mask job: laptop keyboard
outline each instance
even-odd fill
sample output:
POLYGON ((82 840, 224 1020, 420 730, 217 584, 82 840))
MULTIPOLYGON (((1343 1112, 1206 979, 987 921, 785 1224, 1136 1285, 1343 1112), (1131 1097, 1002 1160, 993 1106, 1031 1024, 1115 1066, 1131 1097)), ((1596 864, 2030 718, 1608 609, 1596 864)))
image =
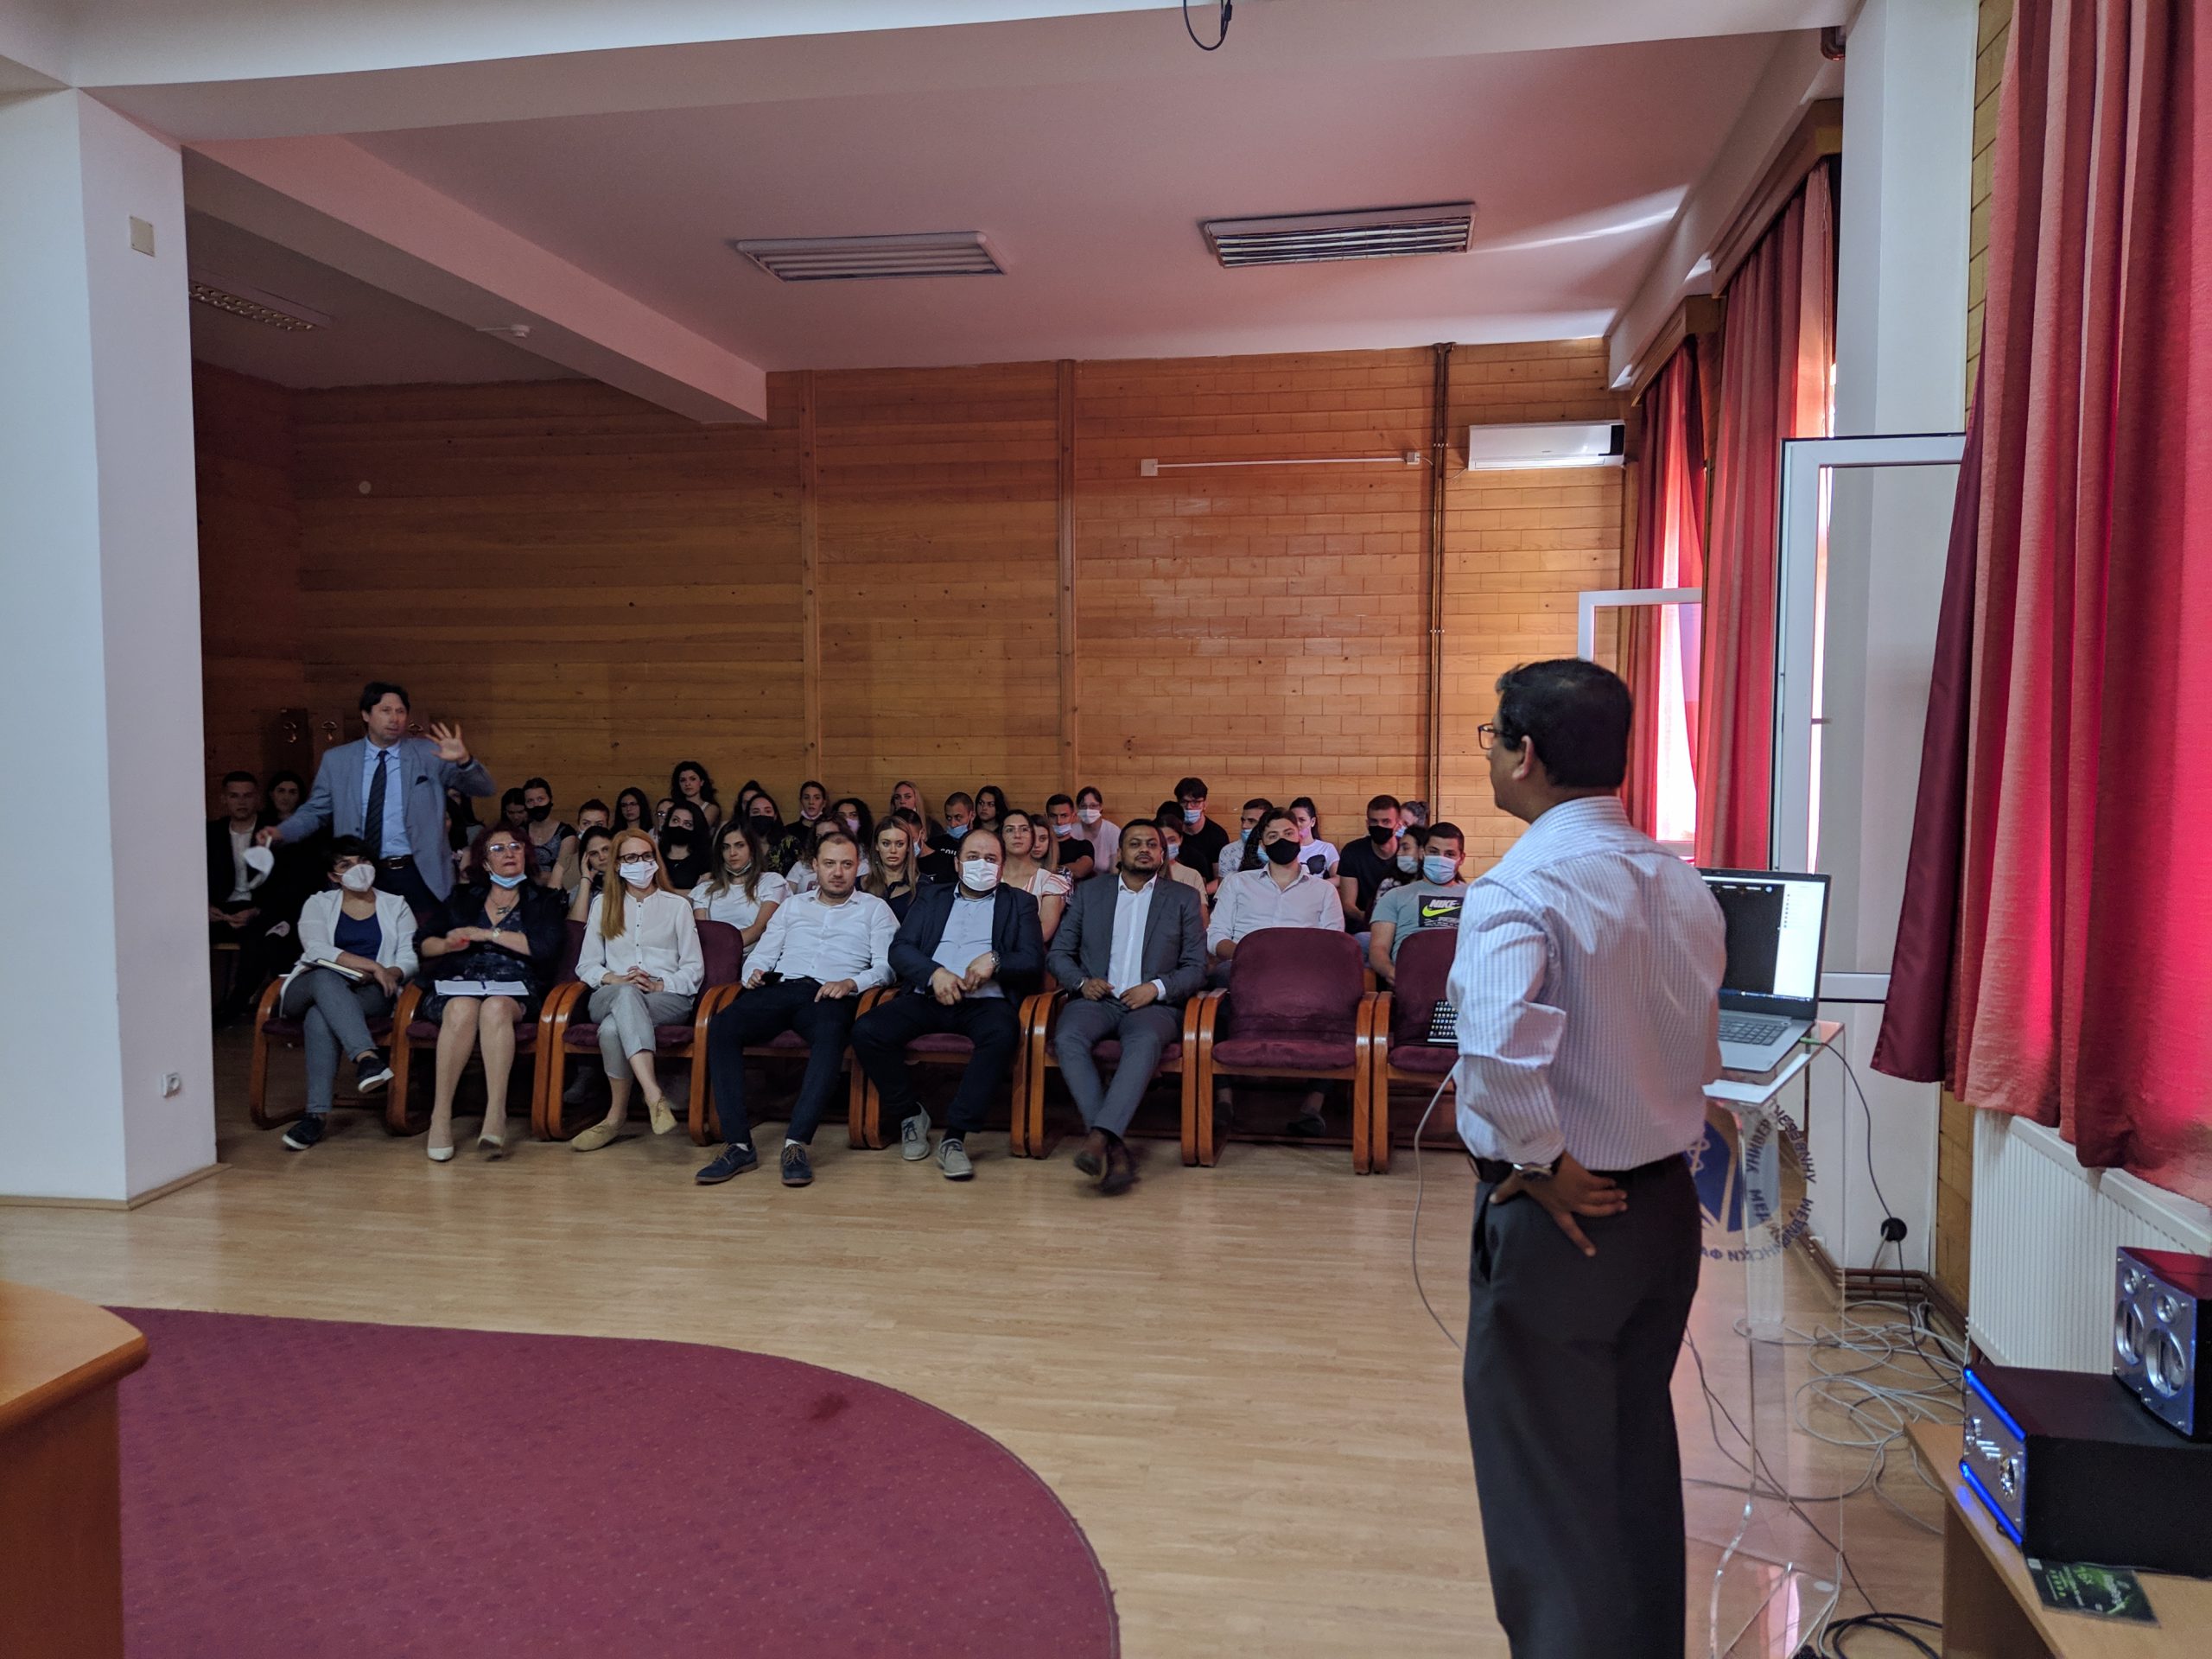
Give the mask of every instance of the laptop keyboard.
POLYGON ((1720 1041, 1754 1046, 1766 1045, 1783 1036, 1794 1022, 1779 1017, 1723 1012, 1719 1019, 1719 1037, 1720 1041))

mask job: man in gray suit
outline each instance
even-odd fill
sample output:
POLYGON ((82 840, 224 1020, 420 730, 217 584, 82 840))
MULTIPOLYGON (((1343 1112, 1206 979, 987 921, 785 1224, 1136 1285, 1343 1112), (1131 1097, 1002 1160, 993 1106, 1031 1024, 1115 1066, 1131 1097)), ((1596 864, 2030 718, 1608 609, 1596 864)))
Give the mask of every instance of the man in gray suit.
POLYGON ((321 830, 359 838, 377 871, 377 887, 403 896, 422 921, 448 895, 455 882, 445 828, 447 788, 454 786, 470 797, 493 796, 497 790, 486 769, 469 756, 460 728, 433 724, 429 737, 409 737, 410 702, 404 686, 377 680, 365 686, 359 702, 366 735, 323 753, 311 792, 293 814, 260 834, 261 843, 296 842, 321 830))
POLYGON ((1205 986, 1205 931, 1199 899, 1192 888, 1161 877, 1166 856, 1160 833, 1150 822, 1135 822, 1123 828, 1114 870, 1089 879, 1075 889, 1052 944, 1047 965, 1058 982, 1077 994, 1058 1016, 1055 1052, 1090 1134, 1075 1165, 1098 1179, 1102 1195, 1125 1193, 1135 1183, 1134 1164, 1122 1137, 1166 1046, 1178 1038, 1181 1006, 1205 986), (1110 1086, 1102 1084, 1092 1052, 1096 1043, 1117 1037, 1122 1052, 1110 1086))

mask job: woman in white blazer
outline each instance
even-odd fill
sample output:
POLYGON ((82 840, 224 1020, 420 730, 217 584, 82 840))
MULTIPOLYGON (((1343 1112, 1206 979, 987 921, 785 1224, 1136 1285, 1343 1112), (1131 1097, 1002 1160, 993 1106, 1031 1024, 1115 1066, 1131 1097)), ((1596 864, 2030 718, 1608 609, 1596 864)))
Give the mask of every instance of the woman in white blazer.
POLYGON ((632 829, 616 834, 603 889, 587 913, 576 978, 589 991, 588 1016, 595 1022, 612 1100, 605 1119, 584 1129, 570 1144, 580 1152, 601 1149, 613 1140, 626 1120, 632 1076, 645 1091, 654 1135, 672 1131, 677 1122, 657 1079, 655 1027, 690 1020, 703 979, 703 960, 690 898, 672 889, 661 854, 652 836, 632 829))
POLYGON ((375 887, 376 869, 359 839, 346 836, 331 842, 327 874, 332 885, 306 899, 297 925, 302 957, 283 982, 276 1011, 303 1024, 307 1065, 307 1114, 286 1132, 283 1144, 295 1150, 307 1150, 323 1138, 340 1058, 353 1058, 359 1094, 371 1096, 388 1084, 392 1072, 371 1036, 367 1021, 388 1014, 401 987, 416 969, 416 919, 404 898, 375 887))

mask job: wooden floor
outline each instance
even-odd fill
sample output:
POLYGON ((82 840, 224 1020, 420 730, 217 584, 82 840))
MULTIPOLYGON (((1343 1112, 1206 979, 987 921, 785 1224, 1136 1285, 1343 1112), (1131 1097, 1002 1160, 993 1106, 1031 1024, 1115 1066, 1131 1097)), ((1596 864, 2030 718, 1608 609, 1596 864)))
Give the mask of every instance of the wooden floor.
MULTIPOLYGON (((1408 1269, 1414 1162, 1402 1154, 1388 1177, 1356 1178, 1343 1151, 1231 1144, 1215 1170, 1184 1168, 1172 1144, 1154 1144, 1135 1194, 1103 1202, 1084 1191, 1064 1147, 1047 1162, 1009 1160, 1002 1135, 976 1138, 976 1178, 961 1186, 889 1151, 853 1153, 834 1128, 817 1139, 816 1185, 788 1192, 765 1169, 717 1189, 692 1185, 698 1154, 682 1136, 629 1138, 595 1155, 530 1142, 504 1162, 429 1163, 421 1140, 393 1141, 366 1115, 340 1110, 332 1139, 304 1155, 245 1123, 241 1037, 218 1041, 222 1173, 133 1212, 0 1206, 0 1274, 110 1303, 506 1330, 669 1338, 741 1346, 849 1371, 916 1394, 1002 1440, 1050 1483, 1084 1527, 1112 1580, 1128 1656, 1504 1656, 1490 1608, 1454 1353, 1422 1308, 1408 1269)), ((1868 1591, 1891 1610, 1936 1613, 1939 1567, 1927 1538, 1865 1497, 1848 1505, 1846 1546, 1868 1591)), ((1424 1282, 1447 1323, 1460 1323, 1472 1188, 1462 1160, 1429 1155, 1421 1227, 1424 1282)), ((1688 1471, 1713 1479, 1741 1478, 1718 1453, 1688 1363, 1677 1382, 1688 1471)), ((1807 1446, 1789 1478, 1854 1478, 1865 1460, 1807 1446)), ((1693 1546, 1692 1650, 1702 1652, 1713 1549, 1693 1546)), ((1701 1318, 1700 1342, 1724 1395, 1731 1386, 1726 1319, 1701 1318)), ((1738 1654, 1786 1653, 1792 1618, 1772 1609, 1738 1654)), ((526 1378, 508 1399, 485 1402, 486 1433, 527 1408, 526 1378)), ((1909 1476, 1889 1488, 1931 1522, 1941 1510, 1909 1476)), ((273 1428, 314 1412, 313 1401, 263 1402, 273 1428)), ((1707 1491, 1693 1502, 1694 1531, 1733 1501, 1707 1491)), ((277 1059, 271 1096, 298 1087, 296 1058, 277 1059)), ((1906 1651, 1878 1637, 1853 1643, 1866 1656, 1906 1651)), ((742 1420, 700 1430, 742 1434, 742 1420)))

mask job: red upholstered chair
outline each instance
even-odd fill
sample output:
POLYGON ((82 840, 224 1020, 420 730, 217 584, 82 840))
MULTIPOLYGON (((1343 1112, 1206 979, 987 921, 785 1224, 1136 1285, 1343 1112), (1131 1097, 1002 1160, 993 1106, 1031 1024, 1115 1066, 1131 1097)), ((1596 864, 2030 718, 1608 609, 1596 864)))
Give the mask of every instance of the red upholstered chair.
MULTIPOLYGON (((727 924, 702 920, 697 925, 704 974, 693 1018, 686 1023, 656 1027, 656 1054, 690 1061, 689 1129, 695 1144, 705 1144, 702 1102, 709 1087, 707 1027, 711 1017, 735 992, 743 962, 743 939, 738 929, 727 924)), ((598 1025, 588 1019, 588 989, 571 976, 569 982, 547 998, 543 1022, 544 1058, 534 1122, 538 1134, 544 1139, 566 1140, 577 1131, 563 1121, 564 1068, 569 1055, 598 1055, 598 1025)), ((642 1090, 632 1093, 632 1111, 644 1110, 642 1090)))
MULTIPOLYGON (((429 1113, 413 1113, 410 1103, 416 1053, 435 1050, 440 1027, 436 1022, 419 1017, 418 1011, 430 988, 419 981, 404 988, 394 1011, 394 1027, 403 1035, 391 1046, 392 1080, 387 1090, 385 1128, 395 1135, 418 1133, 428 1128, 429 1113)), ((531 1068, 530 1098, 533 1130, 537 1125, 545 1069, 543 1062, 548 1014, 563 989, 575 985, 575 972, 583 938, 583 923, 568 922, 565 940, 554 981, 535 1020, 516 1026, 516 1061, 528 1061, 531 1068)))
MULTIPOLYGON (((849 1145, 856 1148, 867 1144, 862 1123, 867 1090, 863 1072, 849 1046, 842 1058, 842 1065, 849 1077, 848 1118, 849 1145)), ((805 1041, 796 1031, 786 1029, 766 1044, 748 1046, 742 1052, 747 1058, 804 1062, 810 1051, 805 1041)), ((690 1106, 693 1138, 703 1144, 708 1137, 721 1139, 720 1124, 710 1099, 702 1101, 696 1094, 690 1106)), ((861 994, 855 1012, 856 1020, 869 1011, 888 991, 880 988, 861 994)), ((741 992, 734 987, 716 1007, 725 1006, 741 992)), ((753 1110, 752 1114, 758 1120, 760 1112, 753 1110)))
POLYGON ((1184 1161, 1211 1166, 1217 1160, 1213 1109, 1216 1085, 1224 1077, 1249 1076, 1351 1083, 1354 1169, 1365 1173, 1369 1154, 1363 1132, 1369 1121, 1377 995, 1365 989, 1365 968, 1358 943, 1348 935, 1307 928, 1279 928, 1256 931, 1239 943, 1230 988, 1205 995, 1196 1028, 1197 1074, 1184 1127, 1184 1161))
MULTIPOLYGON (((1038 1159, 1050 1155, 1044 1127, 1046 1070, 1060 1068, 1053 1044, 1059 1011, 1068 1000, 1067 994, 1054 992, 1034 996, 1025 1005, 1024 1016, 1027 1090, 1017 1094, 1018 1126, 1023 1131, 1016 1151, 1038 1159)), ((1196 1035, 1203 997, 1192 996, 1184 1003, 1180 1039, 1163 1050, 1157 1074, 1179 1077, 1181 1116, 1186 1136, 1197 1116, 1192 1097, 1196 1088, 1196 1035)), ((1109 1074, 1119 1064, 1122 1050, 1118 1039, 1109 1038, 1095 1045, 1092 1052, 1109 1074)))
MULTIPOLYGON (((251 1120, 257 1128, 269 1129, 303 1116, 304 1106, 280 1115, 272 1115, 266 1108, 266 1090, 270 1047, 274 1044, 296 1049, 303 1045, 304 1031, 302 1021, 281 1017, 276 1011, 284 982, 280 978, 268 984, 258 1001, 255 1021, 249 1081, 249 1106, 251 1120)), ((371 1037, 380 1045, 388 1042, 395 1022, 391 1017, 369 1020, 371 1037)), ((397 1073, 389 1089, 397 1087, 397 1073)))
MULTIPOLYGON (((1033 1029, 1040 1002, 1048 1001, 1050 994, 1039 994, 1025 999, 1016 1015, 1024 1039, 1017 1044, 1011 1074, 1010 1153, 1016 1157, 1031 1155, 1027 1124, 1033 1029)), ((909 1044, 905 1052, 909 1062, 937 1065, 964 1066, 974 1052, 972 1043, 965 1036, 948 1033, 923 1034, 909 1044)), ((853 1143, 877 1150, 884 1146, 880 1093, 855 1061, 852 1069, 861 1101, 859 1132, 853 1143)), ((902 994, 896 985, 880 994, 885 996, 902 994)))
POLYGON ((1392 1084, 1414 1084, 1431 1093, 1450 1075, 1458 1058, 1457 1049, 1426 1041, 1434 1006, 1444 999, 1459 938, 1456 929, 1436 927, 1408 934, 1397 949, 1395 990, 1382 994, 1373 1027, 1381 1038, 1373 1051, 1376 1072, 1370 1095, 1370 1117, 1363 1131, 1355 1125, 1355 1141, 1364 1140, 1369 1152, 1368 1172, 1387 1173, 1391 1157, 1389 1093, 1392 1084))

